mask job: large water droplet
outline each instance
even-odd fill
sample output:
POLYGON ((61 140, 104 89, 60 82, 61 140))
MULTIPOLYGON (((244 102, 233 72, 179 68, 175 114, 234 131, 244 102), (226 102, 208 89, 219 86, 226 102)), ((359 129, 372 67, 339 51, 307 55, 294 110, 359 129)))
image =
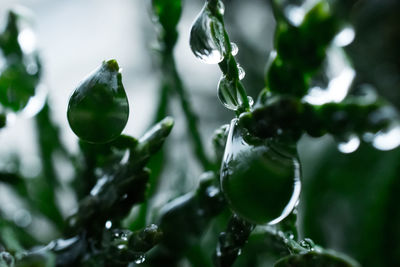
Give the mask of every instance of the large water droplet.
POLYGON ((346 141, 342 142, 339 143, 338 146, 339 151, 343 153, 351 153, 355 152, 358 148, 360 144, 360 140, 358 136, 356 135, 351 135, 346 141))
POLYGON ((237 118, 231 121, 229 134, 220 173, 222 189, 233 211, 242 217, 251 222, 259 224, 265 223, 274 224, 279 222, 289 215, 298 202, 301 187, 300 178, 300 165, 295 152, 288 148, 284 148, 271 141, 259 141, 253 144, 245 140, 245 130, 237 125, 237 118))
POLYGON ((342 49, 332 46, 328 51, 323 71, 314 78, 312 82, 314 87, 312 87, 307 95, 302 99, 313 105, 320 105, 331 102, 341 102, 347 95, 355 76, 355 71, 351 66, 342 49))
POLYGON ((375 148, 381 150, 385 151, 394 149, 400 146, 400 125, 397 124, 392 126, 387 130, 384 130, 379 132, 373 137, 372 144, 375 148))
POLYGON ((222 23, 214 16, 212 14, 208 6, 208 1, 206 3, 198 16, 195 20, 191 28, 190 37, 190 45, 191 49, 195 56, 205 63, 210 64, 217 64, 223 60, 226 50, 225 46, 224 27, 222 23))
POLYGON ((127 97, 123 87, 121 75, 118 64, 115 60, 110 60, 104 63, 96 70, 85 79, 75 90, 70 98, 67 114, 68 120, 71 128, 78 137, 85 141, 93 143, 105 143, 113 140, 119 136, 127 123, 129 113, 129 109, 127 97))
POLYGON ((239 49, 236 43, 232 42, 231 43, 231 54, 234 56, 236 56, 239 50, 239 49))

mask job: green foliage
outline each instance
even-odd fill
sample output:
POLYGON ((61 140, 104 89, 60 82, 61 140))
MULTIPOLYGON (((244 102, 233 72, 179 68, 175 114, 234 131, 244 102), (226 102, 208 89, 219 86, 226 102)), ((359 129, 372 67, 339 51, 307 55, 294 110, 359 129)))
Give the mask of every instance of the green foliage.
MULTIPOLYGON (((7 185, 33 214, 45 217, 56 230, 58 238, 45 245, 41 243, 23 227, 10 221, 0 212, 0 267, 24 266, 182 266, 186 260, 191 266, 274 266, 278 267, 307 266, 358 267, 359 263, 348 256, 316 244, 309 238, 301 239, 297 224, 298 204, 301 190, 305 191, 304 230, 318 241, 327 244, 324 232, 318 232, 318 217, 313 215, 324 198, 317 193, 321 188, 335 190, 349 188, 345 197, 351 200, 354 194, 363 194, 353 188, 351 168, 364 168, 363 160, 380 161, 375 157, 361 156, 356 165, 347 166, 345 162, 330 162, 328 158, 315 168, 315 177, 302 182, 302 168, 297 151, 297 144, 302 136, 320 137, 328 134, 341 142, 355 139, 373 143, 398 122, 397 112, 382 98, 363 95, 343 96, 340 100, 324 101, 318 105, 308 100, 329 58, 330 48, 340 49, 333 41, 346 23, 347 15, 340 13, 340 2, 318 1, 306 10, 301 22, 294 22, 286 15, 284 1, 272 0, 271 5, 276 19, 275 46, 267 66, 265 85, 255 102, 247 94, 243 84, 244 70, 236 61, 237 45, 231 42, 224 21, 225 6, 221 0, 207 0, 192 26, 190 34, 190 46, 195 56, 203 62, 218 65, 222 73, 216 93, 224 106, 236 114, 229 124, 224 124, 215 131, 212 140, 215 158, 209 159, 199 132, 197 116, 177 69, 173 53, 178 36, 177 26, 182 12, 182 2, 178 0, 152 0, 152 12, 158 34, 161 75, 159 101, 153 126, 139 139, 122 134, 129 115, 129 107, 118 63, 114 60, 106 61, 76 88, 70 99, 67 114, 69 125, 79 139, 79 155, 71 155, 60 140, 60 131, 50 118, 50 107, 47 101, 35 118, 38 144, 43 169, 33 182, 25 178, 16 170, 0 171, 0 182, 7 185), (171 147, 163 148, 175 122, 167 115, 172 97, 177 97, 185 118, 194 156, 203 172, 197 189, 171 200, 158 209, 151 202, 160 193, 159 186, 164 163, 171 147), (66 220, 56 202, 56 191, 62 187, 53 159, 60 154, 75 168, 75 177, 68 186, 74 190, 79 202, 76 210, 66 220), (337 184, 328 173, 339 172, 337 184)), ((7 126, 7 114, 21 111, 33 96, 40 81, 41 67, 36 51, 25 51, 18 37, 24 29, 19 26, 23 17, 10 11, 5 31, 0 35, 0 47, 6 63, 0 74, 0 129, 7 126)), ((390 184, 397 190, 399 183, 394 170, 387 170, 389 180, 379 188, 380 201, 371 212, 385 219, 374 221, 379 226, 388 225, 394 236, 398 236, 397 217, 390 217, 395 199, 389 198, 390 184)), ((379 241, 397 248, 390 239, 379 241)), ((365 256, 366 251, 359 250, 354 256, 365 256)), ((364 228, 372 228, 373 224, 364 223, 364 228)), ((391 263, 386 257, 380 262, 391 263)), ((397 155, 386 160, 399 159, 397 155)))

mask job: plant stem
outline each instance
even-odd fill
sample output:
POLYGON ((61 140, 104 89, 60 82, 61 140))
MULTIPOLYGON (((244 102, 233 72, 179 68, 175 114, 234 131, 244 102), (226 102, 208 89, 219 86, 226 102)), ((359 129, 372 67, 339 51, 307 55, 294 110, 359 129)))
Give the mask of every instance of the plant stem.
POLYGON ((181 107, 186 118, 187 125, 188 129, 188 133, 190 134, 192 146, 197 160, 201 165, 203 170, 207 170, 214 169, 206 154, 204 148, 203 144, 198 127, 198 117, 192 108, 190 103, 188 94, 177 71, 174 58, 171 54, 165 56, 166 61, 169 62, 169 66, 171 78, 171 81, 180 101, 181 107))

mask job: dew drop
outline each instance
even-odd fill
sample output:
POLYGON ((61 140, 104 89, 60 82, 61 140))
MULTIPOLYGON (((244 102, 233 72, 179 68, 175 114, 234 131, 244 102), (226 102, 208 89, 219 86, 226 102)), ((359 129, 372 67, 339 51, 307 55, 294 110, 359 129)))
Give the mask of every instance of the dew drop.
POLYGON ((195 56, 203 62, 209 64, 218 64, 223 60, 226 49, 225 45, 224 28, 223 24, 214 16, 212 14, 208 7, 208 3, 207 1, 200 13, 197 17, 192 25, 190 35, 190 45, 191 49, 195 56))
POLYGON ((246 74, 243 68, 238 64, 237 68, 238 67, 239 78, 240 80, 244 79, 244 78, 246 74))
POLYGON ((301 187, 300 178, 300 165, 296 153, 291 149, 278 145, 271 140, 262 141, 252 144, 244 139, 246 135, 245 130, 239 126, 235 118, 231 124, 220 173, 221 187, 232 210, 242 217, 253 223, 262 224, 266 223, 275 224, 287 217, 295 207, 298 202, 301 187))
POLYGON ((355 31, 353 27, 349 26, 341 30, 335 37, 333 41, 333 42, 335 45, 340 47, 344 47, 352 43, 355 37, 355 31))
POLYGON ((358 148, 360 144, 360 140, 358 136, 356 135, 352 135, 344 142, 340 142, 338 145, 338 150, 341 152, 346 154, 355 152, 358 148))
POLYGON ((142 264, 145 260, 145 254, 140 254, 138 255, 137 256, 137 257, 134 262, 136 263, 134 264, 142 264))
POLYGON ((111 229, 112 225, 112 222, 111 221, 107 221, 105 224, 105 228, 107 229, 111 229))
POLYGON ((288 5, 284 10, 285 15, 293 26, 299 26, 303 21, 306 14, 306 10, 303 7, 299 6, 292 5, 288 5))
POLYGON ((250 96, 246 97, 248 98, 249 105, 252 106, 253 106, 254 102, 253 98, 250 96))
POLYGON ((18 37, 18 41, 20 45, 20 46, 24 53, 29 54, 35 51, 36 47, 36 38, 32 30, 28 28, 25 29, 19 33, 18 37))
POLYGON ((373 137, 372 144, 375 148, 384 151, 386 151, 394 149, 400 146, 400 125, 394 125, 387 130, 385 131, 380 131, 373 137))
POLYGON ((238 91, 236 86, 236 82, 232 80, 227 79, 226 76, 222 76, 219 82, 218 86, 218 90, 217 94, 219 99, 223 105, 229 109, 233 110, 237 110, 240 106, 241 103, 239 101, 238 91))
POLYGON ((86 142, 95 143, 105 143, 113 140, 119 136, 127 123, 129 112, 128 100, 122 82, 121 74, 116 60, 110 60, 104 63, 96 70, 85 79, 75 90, 70 98, 67 114, 69 124, 71 128, 78 137, 86 142))
POLYGON ((224 15, 225 11, 225 7, 223 2, 222 1, 218 1, 217 5, 217 9, 220 15, 224 15))
POLYGON ((232 42, 231 43, 231 52, 232 56, 236 56, 238 53, 239 49, 236 43, 232 42))

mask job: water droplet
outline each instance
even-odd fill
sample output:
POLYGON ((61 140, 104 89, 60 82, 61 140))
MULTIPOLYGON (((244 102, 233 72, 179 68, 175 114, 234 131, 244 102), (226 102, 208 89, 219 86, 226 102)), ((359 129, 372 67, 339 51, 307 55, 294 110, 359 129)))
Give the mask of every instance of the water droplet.
POLYGON ((221 62, 224 58, 225 52, 226 51, 225 44, 224 27, 222 23, 214 16, 212 14, 208 6, 208 1, 206 3, 198 16, 195 20, 191 28, 190 37, 190 46, 192 51, 196 57, 205 63, 210 64, 217 64, 221 62))
POLYGON ((30 28, 26 28, 19 33, 18 37, 18 41, 23 52, 27 54, 33 53, 36 49, 36 39, 35 35, 31 29, 30 28))
POLYGON ((240 96, 238 95, 238 91, 236 86, 236 82, 232 80, 227 79, 226 76, 222 76, 219 82, 218 87, 218 97, 222 104, 229 109, 233 110, 237 110, 240 106, 241 103, 239 102, 240 96))
POLYGON ((218 1, 217 6, 218 12, 222 15, 224 15, 225 11, 225 7, 223 2, 222 1, 218 1))
POLYGON ((239 50, 238 46, 235 44, 237 43, 231 42, 231 52, 232 56, 236 56, 239 50))
POLYGON ((107 229, 111 229, 112 225, 112 222, 111 221, 107 221, 105 224, 105 228, 107 229))
POLYGON ((246 74, 243 68, 238 64, 237 68, 238 67, 239 78, 240 80, 244 79, 244 78, 246 74))
POLYGON ((306 10, 303 7, 294 5, 288 5, 288 6, 284 8, 284 13, 285 15, 292 25, 297 26, 299 26, 303 21, 306 14, 306 10))
POLYGON ((391 150, 397 148, 400 144, 400 125, 392 125, 388 130, 380 131, 375 135, 372 141, 372 145, 377 149, 385 151, 391 150))
POLYGON ((335 47, 331 47, 328 51, 323 71, 314 77, 313 81, 314 87, 312 87, 307 95, 302 99, 306 102, 315 105, 320 105, 332 102, 341 102, 347 95, 355 76, 355 71, 351 66, 342 49, 335 47))
POLYGON ((105 143, 113 140, 119 136, 127 123, 129 112, 128 100, 123 86, 118 64, 115 60, 110 60, 104 63, 96 70, 85 79, 75 90, 70 98, 67 114, 68 120, 71 128, 78 137, 83 140, 92 143, 105 143))
POLYGON ((237 124, 237 118, 231 121, 229 134, 220 173, 221 181, 221 187, 232 210, 242 217, 251 222, 259 224, 267 223, 272 224, 276 224, 288 216, 294 208, 299 198, 301 186, 300 179, 300 165, 296 154, 293 150, 278 144, 270 140, 263 141, 259 140, 252 144, 245 140, 246 131, 237 124))
POLYGON ((346 154, 355 152, 358 148, 360 144, 360 140, 358 136, 356 135, 352 135, 344 142, 340 142, 338 145, 339 152, 346 153, 346 154))
POLYGON ((48 89, 44 84, 40 84, 36 87, 36 91, 34 96, 30 98, 24 109, 22 110, 20 114, 24 117, 26 118, 30 118, 34 116, 40 111, 41 111, 46 101, 48 93, 48 89))
POLYGON ((280 1, 279 5, 284 14, 289 22, 294 26, 298 27, 301 23, 302 24, 306 15, 319 1, 320 0, 303 0, 299 1, 296 1, 296 3, 292 3, 295 1, 280 1))
POLYGON ((248 98, 249 105, 252 106, 253 106, 254 102, 253 98, 250 96, 246 97, 248 98))
POLYGON ((355 31, 353 27, 349 26, 341 30, 335 37, 333 41, 333 42, 335 45, 340 47, 344 47, 352 43, 355 37, 355 31))
POLYGON ((144 262, 145 260, 145 254, 140 254, 135 257, 137 257, 134 262, 136 263, 134 264, 140 264, 144 262))

